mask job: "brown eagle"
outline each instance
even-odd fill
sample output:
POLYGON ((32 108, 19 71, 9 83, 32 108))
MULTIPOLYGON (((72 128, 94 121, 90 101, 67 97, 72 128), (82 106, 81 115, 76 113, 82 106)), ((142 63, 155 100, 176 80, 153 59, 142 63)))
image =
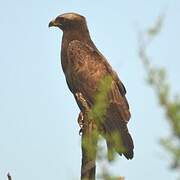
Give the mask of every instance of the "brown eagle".
POLYGON ((62 68, 65 75, 68 86, 71 92, 72 92, 81 111, 80 115, 83 116, 84 111, 85 111, 80 100, 81 96, 85 100, 90 108, 93 108, 96 102, 96 96, 99 90, 99 85, 105 76, 110 76, 112 79, 107 97, 108 102, 107 110, 102 122, 98 123, 99 129, 104 129, 106 141, 109 149, 112 148, 121 155, 122 153, 128 159, 133 159, 133 151, 134 147, 132 138, 128 131, 127 124, 130 118, 130 114, 129 107, 127 100, 125 96, 126 90, 123 84, 120 80, 115 72, 105 58, 99 51, 91 39, 88 29, 85 17, 76 13, 66 13, 59 16, 54 20, 49 23, 49 27, 54 26, 60 28, 63 32, 62 44, 61 51, 61 58, 62 68), (113 139, 114 134, 118 134, 120 138, 117 140, 113 139), (118 148, 122 146, 125 148, 118 148))

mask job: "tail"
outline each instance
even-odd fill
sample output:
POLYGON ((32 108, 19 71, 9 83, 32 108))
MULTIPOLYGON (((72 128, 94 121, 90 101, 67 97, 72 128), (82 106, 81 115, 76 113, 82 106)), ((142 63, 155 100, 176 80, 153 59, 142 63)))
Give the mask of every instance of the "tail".
MULTIPOLYGON (((124 150, 123 155, 128 159, 132 159, 134 156, 134 145, 133 140, 129 132, 128 131, 127 126, 125 130, 121 130, 120 134, 121 132, 121 135, 122 143, 124 147, 124 150)), ((119 153, 118 150, 117 152, 119 153)))
POLYGON ((108 149, 108 159, 110 160, 114 159, 112 157, 113 149, 120 155, 122 155, 123 154, 128 160, 133 158, 134 156, 134 147, 133 140, 131 136, 128 131, 127 126, 125 127, 124 128, 120 130, 118 128, 117 134, 116 132, 116 136, 114 139, 112 134, 111 132, 110 138, 106 138, 107 145, 108 149))

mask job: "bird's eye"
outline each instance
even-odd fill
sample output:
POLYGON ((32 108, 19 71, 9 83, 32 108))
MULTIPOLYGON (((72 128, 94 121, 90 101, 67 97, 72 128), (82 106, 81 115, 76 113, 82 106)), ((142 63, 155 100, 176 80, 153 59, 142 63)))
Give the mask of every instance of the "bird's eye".
POLYGON ((67 20, 63 17, 60 18, 61 23, 63 23, 67 20))
POLYGON ((65 22, 65 18, 61 17, 58 17, 54 20, 60 24, 63 24, 65 22))

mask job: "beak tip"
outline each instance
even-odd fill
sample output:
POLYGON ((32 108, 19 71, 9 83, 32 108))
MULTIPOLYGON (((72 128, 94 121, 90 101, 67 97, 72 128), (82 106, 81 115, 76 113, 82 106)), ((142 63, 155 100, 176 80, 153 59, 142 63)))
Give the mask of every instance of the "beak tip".
POLYGON ((52 27, 58 27, 58 23, 54 20, 50 21, 50 22, 48 26, 49 28, 52 27))
POLYGON ((53 26, 52 21, 48 24, 48 26, 49 28, 53 26))

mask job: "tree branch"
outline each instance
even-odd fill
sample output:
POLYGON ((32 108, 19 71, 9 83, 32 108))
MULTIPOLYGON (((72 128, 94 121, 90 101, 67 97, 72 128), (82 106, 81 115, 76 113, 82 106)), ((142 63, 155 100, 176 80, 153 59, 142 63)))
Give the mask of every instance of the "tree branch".
POLYGON ((78 121, 79 124, 81 128, 80 132, 82 132, 81 146, 82 150, 82 156, 81 175, 81 180, 95 180, 96 168, 96 162, 97 144, 97 131, 94 125, 94 123, 92 119, 91 119, 89 115, 90 109, 87 102, 81 93, 76 93, 76 98, 78 101, 82 111, 79 116, 78 121))
MULTIPOLYGON (((97 144, 97 139, 95 136, 96 133, 93 127, 93 122, 91 122, 86 125, 88 126, 83 127, 82 134, 81 146, 82 150, 82 158, 81 175, 81 180, 95 180, 96 168, 96 162, 97 144)), ((88 122, 88 118, 85 118, 84 121, 88 122)))

